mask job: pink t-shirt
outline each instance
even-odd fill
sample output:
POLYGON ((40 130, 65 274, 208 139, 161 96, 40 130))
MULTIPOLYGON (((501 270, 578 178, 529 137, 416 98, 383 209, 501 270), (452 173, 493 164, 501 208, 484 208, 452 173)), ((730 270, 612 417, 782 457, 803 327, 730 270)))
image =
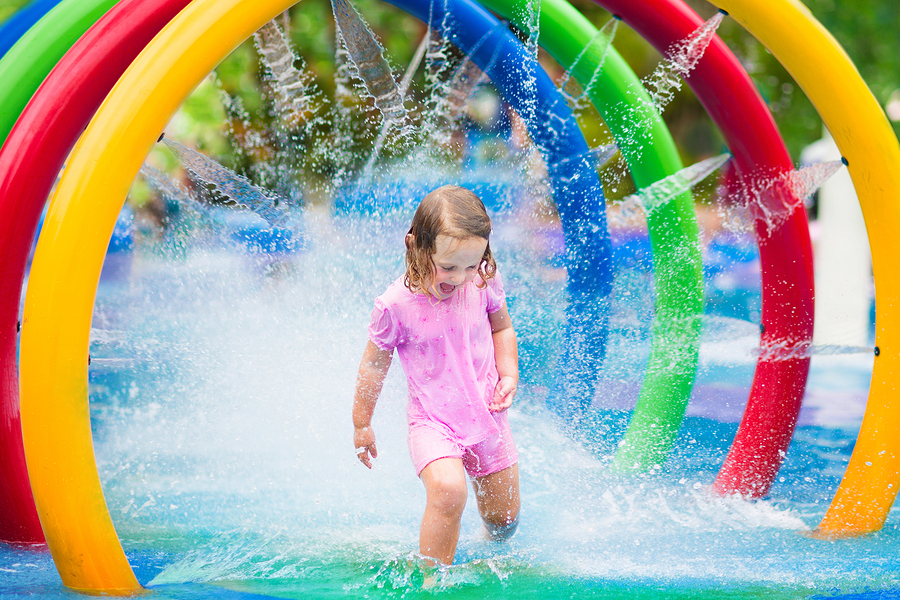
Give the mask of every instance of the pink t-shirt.
POLYGON ((505 296, 498 272, 483 288, 478 288, 479 278, 461 287, 449 298, 441 300, 410 292, 404 285, 402 277, 394 282, 376 301, 368 331, 370 339, 382 350, 391 351, 396 348, 408 381, 410 416, 424 413, 432 424, 463 446, 475 445, 500 431, 488 407, 499 378, 495 361, 492 335, 488 315, 504 307, 505 296))

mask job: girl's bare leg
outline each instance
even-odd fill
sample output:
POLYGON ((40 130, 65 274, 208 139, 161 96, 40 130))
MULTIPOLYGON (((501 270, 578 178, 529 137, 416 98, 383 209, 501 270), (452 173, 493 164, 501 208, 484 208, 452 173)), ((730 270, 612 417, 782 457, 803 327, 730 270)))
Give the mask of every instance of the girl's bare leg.
POLYGON ((516 464, 501 471, 473 480, 473 484, 480 513, 491 538, 497 541, 508 539, 515 531, 518 521, 520 502, 518 465, 516 464))
POLYGON ((422 520, 420 531, 420 554, 433 558, 447 565, 452 564, 459 537, 461 519, 467 496, 466 474, 461 459, 455 458, 443 458, 431 462, 422 470, 420 477, 426 488, 426 508, 422 520))

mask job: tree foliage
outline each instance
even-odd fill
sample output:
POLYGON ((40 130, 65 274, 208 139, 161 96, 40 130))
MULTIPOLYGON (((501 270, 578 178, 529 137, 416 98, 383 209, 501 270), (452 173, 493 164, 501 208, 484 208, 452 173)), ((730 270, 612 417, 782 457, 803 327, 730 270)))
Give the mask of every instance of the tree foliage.
MULTIPOLYGON (((892 94, 900 96, 900 44, 894 30, 900 23, 900 4, 894 0, 858 0, 852 3, 835 0, 806 0, 810 10, 846 50, 881 106, 886 106, 892 94)), ((769 106, 795 161, 803 147, 821 137, 821 120, 812 105, 783 67, 755 39, 732 20, 726 18, 718 33, 741 61, 769 106)), ((329 95, 334 91, 334 26, 329 0, 305 0, 291 8, 289 32, 295 47, 316 77, 317 84, 329 95)), ((668 107, 665 118, 687 163, 720 152, 723 141, 703 109, 686 87, 677 100, 668 107)), ((402 73, 425 29, 421 22, 388 4, 377 0, 357 0, 357 6, 386 48, 396 70, 402 73)), ((251 39, 237 49, 216 71, 223 89, 240 100, 249 113, 265 112, 261 92, 261 75, 251 39)), ((662 57, 632 30, 620 26, 614 46, 639 77, 647 76, 662 57)), ((600 28, 611 16, 590 0, 573 0, 573 4, 600 28)), ((0 0, 0 19, 6 18, 26 2, 22 0, 0 0)), ((715 7, 702 0, 689 0, 689 4, 705 19, 715 13, 715 7)), ((220 111, 202 109, 195 100, 191 109, 198 122, 219 115, 220 111)), ((220 141, 213 140, 214 134, 197 135, 199 144, 224 149, 220 141)), ((585 122, 588 132, 603 130, 602 124, 585 122)), ((542 56, 542 62, 553 70, 553 61, 542 56)), ((892 122, 896 134, 900 135, 900 122, 892 122)), ((555 77, 562 75, 556 66, 555 77)))

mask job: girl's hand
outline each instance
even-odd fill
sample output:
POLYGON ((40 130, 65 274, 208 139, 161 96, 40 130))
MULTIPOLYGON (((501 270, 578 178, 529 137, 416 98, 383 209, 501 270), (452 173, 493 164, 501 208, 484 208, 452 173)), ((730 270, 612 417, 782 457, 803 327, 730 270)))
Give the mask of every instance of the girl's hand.
POLYGON ((517 380, 511 376, 502 376, 498 382, 495 388, 492 400, 489 404, 488 407, 491 412, 500 412, 510 407, 517 390, 517 380))
POLYGON ((372 469, 372 459, 377 458, 377 452, 375 444, 375 434, 370 426, 364 427, 356 427, 354 433, 354 445, 356 449, 357 455, 361 462, 368 468, 372 469))

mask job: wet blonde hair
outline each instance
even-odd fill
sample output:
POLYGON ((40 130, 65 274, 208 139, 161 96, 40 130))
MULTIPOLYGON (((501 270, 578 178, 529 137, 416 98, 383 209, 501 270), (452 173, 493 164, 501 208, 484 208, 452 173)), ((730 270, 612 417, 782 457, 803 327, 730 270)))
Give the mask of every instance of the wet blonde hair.
POLYGON ((413 293, 423 293, 429 297, 435 296, 433 288, 435 269, 432 256, 436 251, 436 239, 440 234, 459 240, 471 238, 482 238, 488 242, 478 268, 478 274, 482 281, 478 287, 484 287, 487 281, 494 277, 497 267, 490 247, 489 238, 492 228, 491 220, 481 199, 471 191, 458 186, 446 185, 432 191, 423 198, 415 213, 406 243, 406 271, 403 284, 413 293))

